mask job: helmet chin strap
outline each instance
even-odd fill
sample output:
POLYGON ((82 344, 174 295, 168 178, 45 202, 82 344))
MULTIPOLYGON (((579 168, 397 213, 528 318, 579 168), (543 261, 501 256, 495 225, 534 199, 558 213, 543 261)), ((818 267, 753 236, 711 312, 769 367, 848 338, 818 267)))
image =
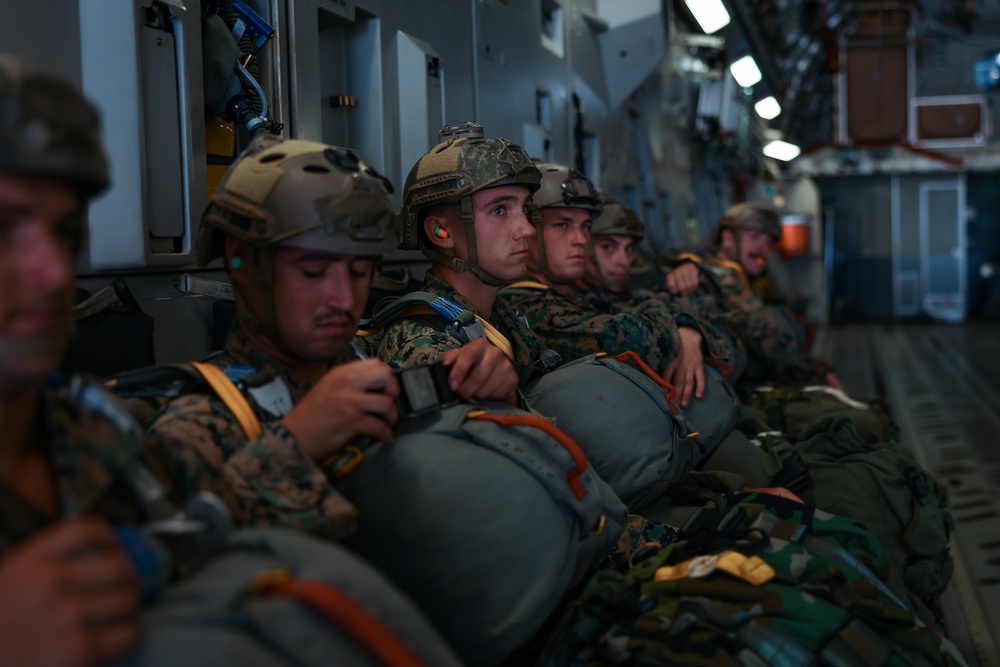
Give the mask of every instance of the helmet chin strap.
POLYGON ((572 284, 572 280, 568 281, 557 278, 549 271, 548 262, 544 241, 543 226, 541 216, 541 209, 531 206, 531 221, 536 230, 535 238, 539 263, 528 261, 528 270, 542 275, 549 281, 554 284, 561 285, 572 284))
POLYGON ((274 294, 274 285, 273 274, 274 254, 272 246, 253 247, 256 269, 254 277, 265 295, 263 302, 264 314, 262 318, 258 318, 253 312, 240 290, 234 285, 234 298, 237 308, 237 316, 247 333, 252 336, 262 335, 266 337, 293 360, 298 356, 285 344, 279 332, 274 294))

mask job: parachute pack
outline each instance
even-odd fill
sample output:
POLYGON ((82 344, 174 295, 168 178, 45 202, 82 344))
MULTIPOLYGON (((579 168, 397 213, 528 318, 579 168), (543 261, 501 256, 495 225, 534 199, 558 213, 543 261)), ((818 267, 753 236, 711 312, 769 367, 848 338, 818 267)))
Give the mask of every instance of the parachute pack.
POLYGON ((169 587, 157 604, 142 612, 143 641, 138 653, 117 667, 218 667, 223 664, 250 667, 310 667, 337 664, 365 667, 458 667, 462 664, 417 606, 405 597, 386 577, 342 546, 290 531, 274 529, 255 529, 236 532, 225 549, 185 582, 169 587))
POLYGON ((348 544, 382 570, 424 610, 466 663, 478 665, 494 664, 535 634, 569 588, 581 581, 616 544, 624 528, 625 508, 606 483, 595 474, 578 445, 544 418, 499 403, 475 406, 460 404, 399 423, 395 431, 396 440, 392 445, 376 444, 365 452, 365 461, 337 486, 359 510, 359 532, 348 544))

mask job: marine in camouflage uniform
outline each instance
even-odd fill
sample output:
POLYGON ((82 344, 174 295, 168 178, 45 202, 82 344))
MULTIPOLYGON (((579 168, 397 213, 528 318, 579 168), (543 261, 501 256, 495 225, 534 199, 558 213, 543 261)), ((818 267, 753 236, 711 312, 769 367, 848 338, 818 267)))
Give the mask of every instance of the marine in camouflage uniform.
MULTIPOLYGON (((681 353, 681 338, 675 318, 659 301, 646 302, 614 313, 596 312, 588 306, 575 282, 582 277, 591 221, 602 210, 598 195, 591 182, 578 171, 557 164, 539 164, 543 183, 533 197, 531 211, 536 233, 531 242, 532 259, 529 265, 529 280, 512 283, 501 289, 501 296, 524 315, 532 329, 547 346, 555 350, 565 359, 573 359, 600 352, 615 354, 629 350, 637 352, 648 364, 659 372, 681 353), (550 237, 549 245, 556 244, 556 248, 546 247, 546 234, 550 237), (542 218, 550 216, 548 227, 542 218)), ((695 324, 688 317, 686 325, 695 324)))
MULTIPOLYGON (((421 319, 406 318, 389 325, 382 334, 377 353, 378 357, 393 366, 400 366, 426 363, 437 358, 444 351, 461 347, 463 342, 435 326, 421 319)), ((524 373, 540 361, 546 349, 518 310, 501 299, 495 303, 488 320, 503 337, 510 343, 513 355, 512 362, 519 373, 524 373)), ((474 307, 461 293, 429 271, 425 276, 422 288, 425 292, 446 298, 466 309, 475 311, 474 307)))
MULTIPOLYGON (((449 299, 492 325, 510 346, 505 352, 522 379, 546 351, 518 312, 495 296, 499 286, 511 279, 522 277, 526 270, 527 237, 534 232, 520 208, 539 184, 539 171, 520 147, 503 139, 485 139, 482 128, 472 122, 446 127, 439 134, 441 143, 417 161, 407 177, 400 217, 403 225, 401 249, 420 249, 434 264, 424 279, 424 291, 449 299), (499 197, 495 211, 489 209, 494 197, 499 197), (496 236, 478 238, 489 232, 496 236)), ((446 351, 462 348, 468 343, 444 332, 444 323, 421 318, 405 317, 385 326, 377 350, 378 357, 387 363, 407 365, 426 362, 446 351)))
POLYGON ((795 336, 764 304, 750 286, 747 267, 758 273, 765 268, 770 245, 780 237, 780 228, 776 214, 770 206, 744 202, 730 208, 713 230, 710 247, 691 253, 681 253, 672 259, 672 266, 677 267, 685 263, 693 263, 702 274, 697 289, 690 296, 713 308, 712 319, 730 330, 741 339, 750 354, 762 362, 770 379, 781 383, 798 384, 817 384, 831 382, 839 386, 830 364, 803 353, 795 336))
POLYGON ((0 602, 0 663, 16 665, 67 664, 91 665, 111 663, 126 655, 138 640, 139 584, 137 574, 118 537, 128 529, 173 515, 192 490, 213 490, 232 503, 229 510, 239 515, 240 505, 195 457, 161 448, 144 436, 125 408, 98 383, 74 374, 56 374, 71 332, 75 255, 82 243, 82 219, 89 199, 108 186, 108 160, 100 142, 98 113, 77 91, 62 80, 32 70, 11 59, 0 57, 0 103, 5 119, 0 128, 0 213, 3 241, 0 247, 0 426, 5 434, 0 446, 0 578, 5 597, 0 602))
POLYGON ((360 410, 355 419, 329 423, 329 443, 323 443, 323 428, 313 429, 311 442, 294 433, 292 417, 324 418, 316 414, 341 408, 343 400, 364 401, 371 397, 392 403, 397 386, 387 367, 374 361, 346 363, 348 346, 366 297, 368 277, 354 274, 371 270, 383 253, 395 244, 394 219, 382 178, 350 151, 313 142, 281 140, 271 136, 257 138, 226 174, 203 218, 198 260, 203 264, 226 252, 230 270, 245 272, 233 278, 238 320, 221 353, 206 361, 224 370, 233 382, 252 377, 268 379, 246 390, 260 424, 261 434, 251 438, 231 409, 212 390, 193 393, 171 400, 148 427, 169 447, 198 453, 244 502, 254 524, 289 526, 328 538, 345 538, 356 529, 357 510, 336 489, 322 466, 339 460, 344 442, 334 443, 332 434, 358 428, 374 415, 382 422, 376 430, 356 433, 390 441, 395 413, 360 410), (278 275, 300 266, 307 281, 306 290, 324 289, 338 294, 321 302, 320 311, 279 322, 278 275), (348 386, 349 373, 359 368, 365 366, 364 386, 348 386), (339 328, 335 334, 313 331, 330 321, 339 328), (315 392, 319 399, 297 410, 315 392), (358 290, 349 297, 336 290, 358 290), (338 387, 337 377, 348 378, 338 387))

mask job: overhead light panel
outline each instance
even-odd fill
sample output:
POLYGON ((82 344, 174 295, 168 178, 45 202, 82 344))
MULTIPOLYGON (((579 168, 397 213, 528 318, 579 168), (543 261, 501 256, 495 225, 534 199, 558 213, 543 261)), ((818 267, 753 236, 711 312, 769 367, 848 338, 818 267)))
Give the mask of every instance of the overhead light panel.
POLYGON ((754 107, 757 114, 762 118, 766 120, 770 120, 780 115, 781 111, 780 105, 774 96, 770 96, 757 102, 754 107))
POLYGON ((730 16, 721 0, 685 0, 686 5, 703 31, 707 34, 711 34, 721 29, 730 23, 730 16))
POLYGON ((747 55, 735 61, 730 66, 730 71, 736 81, 740 86, 745 88, 750 87, 761 81, 762 77, 761 72, 752 56, 747 55))
POLYGON ((801 149, 796 145, 780 140, 776 140, 765 145, 762 150, 765 156, 782 161, 789 161, 795 158, 801 153, 801 149))

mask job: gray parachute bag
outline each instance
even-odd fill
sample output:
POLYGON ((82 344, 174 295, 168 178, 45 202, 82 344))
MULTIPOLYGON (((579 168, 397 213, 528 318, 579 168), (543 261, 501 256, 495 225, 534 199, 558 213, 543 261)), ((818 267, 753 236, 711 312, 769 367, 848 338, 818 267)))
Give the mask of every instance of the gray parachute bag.
POLYGON ((586 457, 571 439, 539 416, 500 403, 490 402, 480 405, 459 404, 403 421, 396 427, 394 444, 377 444, 365 451, 363 463, 337 484, 339 489, 359 510, 359 533, 347 543, 381 569, 423 609, 464 661, 471 665, 495 665, 534 635, 570 588, 581 581, 615 545, 624 527, 626 509, 608 485, 589 467, 586 457))
POLYGON ((523 391, 531 408, 554 421, 580 444, 597 472, 610 486, 633 512, 654 500, 668 486, 685 476, 707 452, 699 436, 689 437, 688 423, 672 401, 673 389, 653 372, 636 369, 621 359, 630 359, 641 367, 646 366, 632 352, 612 357, 600 353, 566 363, 529 384, 523 391))
POLYGON ((692 430, 698 433, 704 446, 706 455, 711 454, 736 426, 740 418, 741 404, 734 391, 725 380, 719 370, 707 364, 704 366, 705 376, 705 391, 700 398, 692 396, 687 407, 680 408, 692 430))
POLYGON ((116 667, 221 667, 231 665, 243 667, 323 667, 330 665, 357 667, 412 667, 416 665, 458 667, 462 664, 414 603, 407 599, 383 574, 342 546, 284 529, 252 529, 238 532, 230 541, 227 550, 213 558, 186 582, 170 587, 155 605, 142 613, 142 645, 136 654, 116 667))

